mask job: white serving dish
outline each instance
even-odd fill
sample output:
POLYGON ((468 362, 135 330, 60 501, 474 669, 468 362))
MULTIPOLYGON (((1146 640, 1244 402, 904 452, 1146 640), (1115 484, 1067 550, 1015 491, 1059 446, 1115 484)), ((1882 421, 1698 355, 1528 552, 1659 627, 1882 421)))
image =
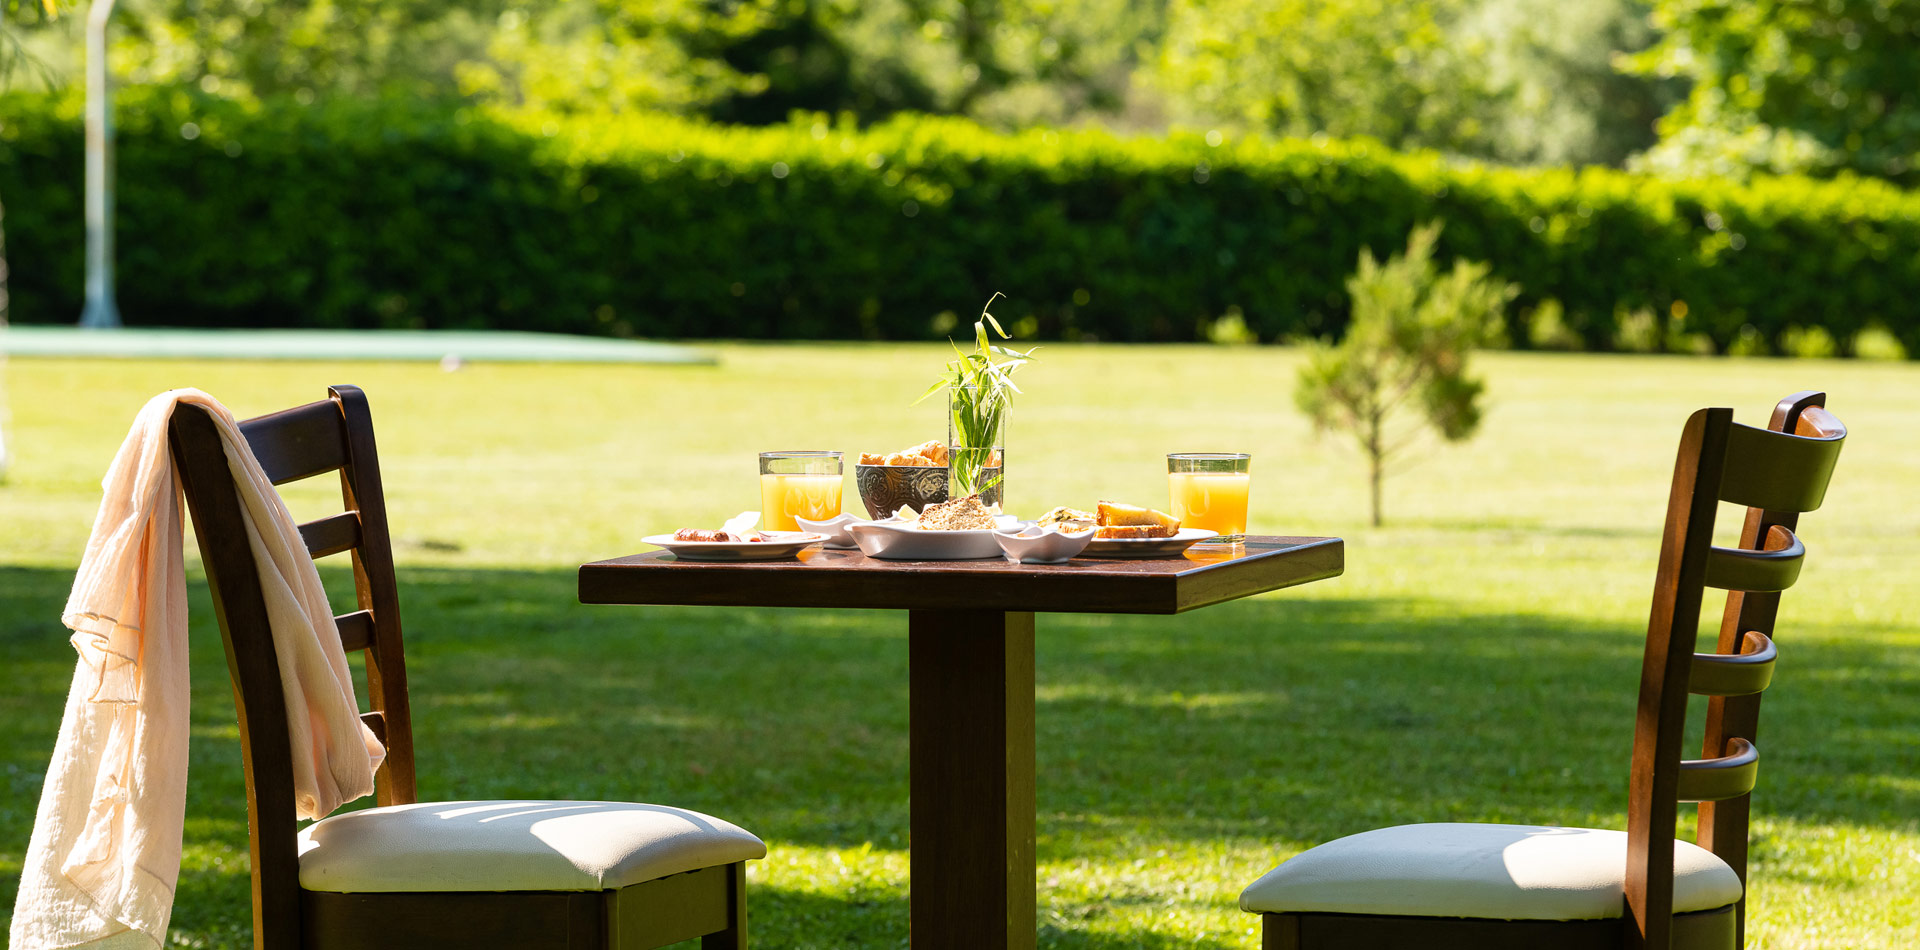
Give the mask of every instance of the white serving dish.
POLYGON ((1203 529, 1185 528, 1168 538, 1120 539, 1093 538, 1081 553, 1085 556, 1096 557, 1127 558, 1170 557, 1179 555, 1192 545, 1218 536, 1218 532, 1203 529))
POLYGON ((831 549, 852 549, 858 546, 847 529, 851 525, 864 519, 850 513, 843 513, 827 520, 817 521, 796 517, 795 520, 803 530, 824 535, 827 539, 822 546, 831 549))
POLYGON ((994 536, 998 545, 1006 556, 1021 563, 1048 564, 1065 562, 1086 548, 1095 533, 1093 529, 1072 533, 1062 532, 1057 527, 1028 524, 1016 530, 995 530, 994 536))
POLYGON ((970 560, 1002 557, 1002 553, 995 537, 995 531, 1016 528, 1022 523, 1011 516, 1003 515, 996 518, 998 529, 958 530, 921 530, 916 523, 895 519, 854 522, 847 529, 862 552, 869 557, 900 560, 970 560))
POLYGON ((645 543, 664 548, 680 559, 707 561, 738 561, 782 559, 796 557, 803 549, 826 540, 825 535, 809 532, 764 532, 767 540, 754 542, 722 541, 679 541, 671 534, 649 536, 641 539, 645 543))

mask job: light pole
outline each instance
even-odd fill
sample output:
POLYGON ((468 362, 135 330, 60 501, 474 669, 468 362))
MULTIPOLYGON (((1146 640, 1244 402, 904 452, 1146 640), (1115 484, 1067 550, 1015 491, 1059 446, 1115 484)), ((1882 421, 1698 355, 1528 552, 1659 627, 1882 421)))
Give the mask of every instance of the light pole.
POLYGON ((86 247, 85 305, 79 325, 89 328, 116 328, 122 325, 114 294, 113 263, 113 137, 111 93, 107 62, 107 28, 116 0, 92 0, 86 27, 85 201, 86 247))
MULTIPOLYGON (((9 462, 6 440, 5 383, 6 338, 8 330, 9 293, 8 288, 8 264, 5 250, 4 205, 0 203, 0 481, 4 481, 9 462)), ((4 6, 0 6, 0 32, 4 32, 6 27, 4 6)))

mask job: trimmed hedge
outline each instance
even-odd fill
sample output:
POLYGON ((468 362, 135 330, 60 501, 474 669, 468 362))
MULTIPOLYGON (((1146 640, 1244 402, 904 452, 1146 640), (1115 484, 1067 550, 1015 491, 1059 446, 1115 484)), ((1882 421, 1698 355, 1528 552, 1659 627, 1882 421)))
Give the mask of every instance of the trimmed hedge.
MULTIPOLYGON (((995 309, 1043 339, 1196 340, 1214 317, 1235 312, 1263 339, 1338 333, 1346 317, 1343 283, 1363 245, 1387 253, 1421 220, 1445 219, 1441 255, 1479 258, 1524 288, 1512 335, 1523 342, 1522 313, 1546 297, 1563 304, 1565 325, 1595 349, 1612 345, 1617 313, 1688 313, 1684 328, 1724 348, 1744 334, 1778 341, 1793 328, 1823 328, 1843 343, 1867 325, 1882 324, 1920 355, 1920 197, 1874 181, 1671 182, 1601 170, 1520 170, 1454 163, 1430 154, 1392 154, 1369 142, 1243 141, 1211 146, 1197 134, 1142 141, 1092 131, 995 134, 955 119, 900 120, 864 132, 805 120, 774 128, 722 127, 648 116, 586 118, 455 110, 395 102, 249 107, 176 89, 123 90, 119 109, 119 301, 127 322, 150 325, 504 328, 667 337, 928 339, 1000 290, 1011 298, 995 309)), ((82 141, 77 98, 0 98, 0 184, 13 268, 14 320, 64 323, 79 314, 82 282, 82 141)))

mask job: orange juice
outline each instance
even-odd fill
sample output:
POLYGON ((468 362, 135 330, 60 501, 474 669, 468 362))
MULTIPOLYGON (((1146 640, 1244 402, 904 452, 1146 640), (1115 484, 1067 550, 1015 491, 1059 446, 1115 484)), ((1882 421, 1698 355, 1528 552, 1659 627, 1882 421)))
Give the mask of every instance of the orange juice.
POLYGON ((762 502, 762 529, 773 531, 800 531, 796 516, 813 520, 826 520, 840 514, 843 479, 842 474, 761 474, 762 502))
POLYGON ((1182 529, 1195 528, 1214 531, 1226 538, 1236 538, 1246 535, 1250 475, 1246 473, 1218 472, 1170 472, 1171 514, 1181 522, 1182 529))

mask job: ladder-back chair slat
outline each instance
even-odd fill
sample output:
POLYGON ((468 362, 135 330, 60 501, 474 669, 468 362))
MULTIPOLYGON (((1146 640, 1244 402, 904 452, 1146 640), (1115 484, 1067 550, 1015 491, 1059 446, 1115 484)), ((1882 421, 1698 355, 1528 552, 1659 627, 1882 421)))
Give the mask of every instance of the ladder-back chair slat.
POLYGON ((360 716, 361 721, 365 724, 384 745, 387 739, 386 717, 381 712, 367 712, 360 716))
POLYGON ((1797 579, 1805 559, 1806 548, 1788 528, 1776 525, 1769 529, 1766 545, 1763 549, 1712 547, 1708 554, 1705 585, 1719 589, 1749 592, 1780 592, 1790 587, 1797 579))
POLYGON ((299 525, 299 531, 311 557, 316 559, 345 552, 360 545, 362 537, 359 514, 356 510, 346 512, 299 525))
POLYGON ((335 621, 341 638, 343 650, 349 653, 368 649, 375 637, 375 624, 372 614, 364 610, 359 610, 336 616, 335 621))
POLYGON ((1773 511, 1807 512, 1817 509, 1821 504, 1845 438, 1845 428, 1828 414, 1837 430, 1823 430, 1818 423, 1809 423, 1809 429, 1820 435, 1801 435, 1735 424, 1729 433, 1725 476, 1720 487, 1720 499, 1736 504, 1773 511))
POLYGON ((239 427, 266 475, 276 485, 299 480, 342 468, 349 460, 339 406, 329 399, 240 422, 239 427))
POLYGON ((1750 742, 1741 738, 1729 739, 1728 754, 1714 758, 1680 762, 1677 797, 1680 802, 1716 802, 1747 795, 1754 789, 1757 779, 1758 749, 1750 742))
POLYGON ((1695 654, 1688 689, 1692 694, 1719 697, 1752 695, 1764 691, 1771 681, 1777 656, 1777 649, 1771 639, 1758 631, 1748 631, 1740 653, 1732 654, 1695 654))

